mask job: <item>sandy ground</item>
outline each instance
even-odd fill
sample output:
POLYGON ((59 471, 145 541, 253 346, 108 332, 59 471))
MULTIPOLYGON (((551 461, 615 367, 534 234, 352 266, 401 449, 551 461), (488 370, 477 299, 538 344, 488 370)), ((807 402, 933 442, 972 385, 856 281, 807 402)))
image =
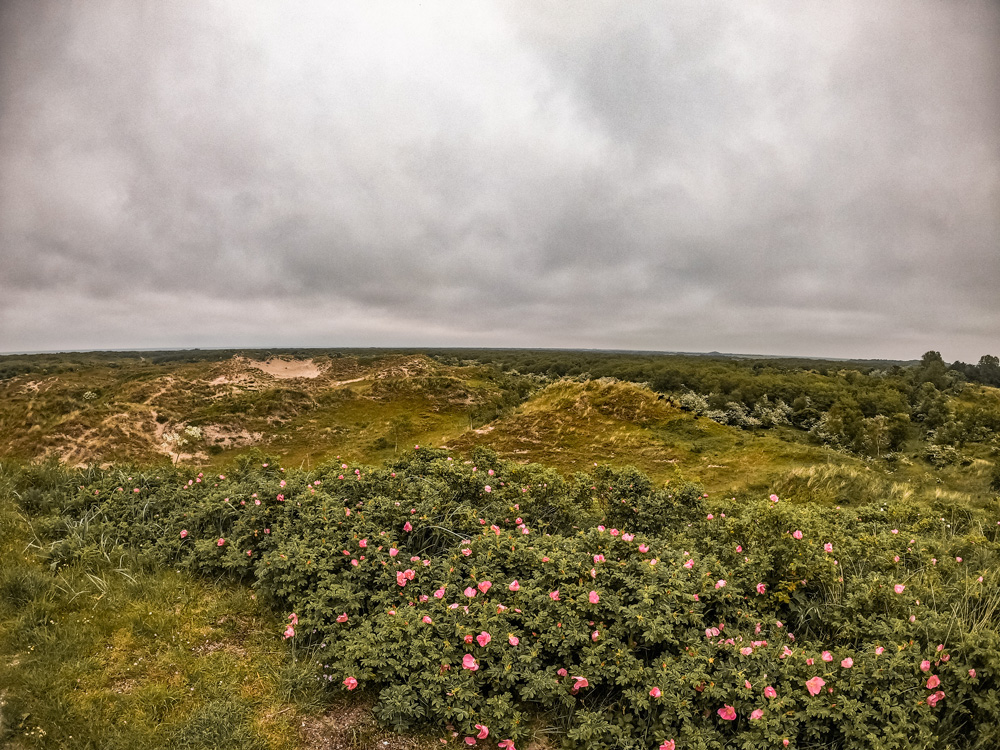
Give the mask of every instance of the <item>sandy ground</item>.
POLYGON ((252 360, 247 360, 247 366, 258 369, 278 379, 315 378, 321 375, 321 370, 312 359, 297 360, 270 359, 264 362, 252 360))

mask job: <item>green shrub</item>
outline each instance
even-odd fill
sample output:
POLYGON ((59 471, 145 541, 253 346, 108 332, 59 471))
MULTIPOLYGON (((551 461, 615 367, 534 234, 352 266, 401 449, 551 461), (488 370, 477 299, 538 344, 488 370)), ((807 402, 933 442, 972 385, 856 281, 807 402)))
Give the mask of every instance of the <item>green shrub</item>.
MULTIPOLYGON (((287 470, 260 455, 242 459, 228 475, 138 475, 128 482, 116 471, 80 473, 54 489, 80 545, 129 544, 160 562, 248 581, 288 619, 292 643, 315 652, 321 681, 337 691, 359 685, 378 694, 376 715, 397 729, 429 724, 477 741, 488 727, 488 744, 507 739, 526 746, 538 717, 563 733, 567 747, 649 748, 673 738, 679 747, 722 748, 820 745, 828 748, 993 747, 998 741, 1000 638, 996 623, 1000 561, 996 520, 982 511, 923 510, 897 498, 852 509, 787 502, 772 495, 712 502, 695 484, 658 490, 636 470, 599 467, 568 482, 548 469, 505 462, 489 451, 476 451, 466 463, 441 452, 419 448, 380 469, 335 463, 310 472, 287 470), (807 688, 817 677, 825 683, 815 696, 807 688)), ((305 685, 298 670, 289 685, 305 685)))

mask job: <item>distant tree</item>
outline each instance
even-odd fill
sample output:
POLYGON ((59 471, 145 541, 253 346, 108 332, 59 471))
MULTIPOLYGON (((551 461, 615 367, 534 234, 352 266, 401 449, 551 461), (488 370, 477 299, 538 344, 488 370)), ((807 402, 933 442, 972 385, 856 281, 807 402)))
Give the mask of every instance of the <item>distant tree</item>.
POLYGON ((921 361, 916 370, 915 385, 919 386, 928 382, 941 391, 949 385, 948 370, 940 353, 936 351, 928 351, 922 356, 921 361))
POLYGON ((989 355, 982 355, 976 368, 979 382, 989 385, 1000 387, 1000 360, 997 356, 989 355))

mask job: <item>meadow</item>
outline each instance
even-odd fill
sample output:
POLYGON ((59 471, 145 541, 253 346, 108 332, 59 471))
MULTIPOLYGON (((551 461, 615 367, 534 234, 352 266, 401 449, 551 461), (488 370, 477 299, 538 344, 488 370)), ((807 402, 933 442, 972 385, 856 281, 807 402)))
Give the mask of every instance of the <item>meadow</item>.
POLYGON ((838 363, 599 353, 439 350, 415 351, 105 353, 0 358, 0 734, 9 747, 428 747, 432 746, 638 748, 991 748, 999 745, 1000 473, 997 469, 1000 391, 930 355, 911 363, 838 363))

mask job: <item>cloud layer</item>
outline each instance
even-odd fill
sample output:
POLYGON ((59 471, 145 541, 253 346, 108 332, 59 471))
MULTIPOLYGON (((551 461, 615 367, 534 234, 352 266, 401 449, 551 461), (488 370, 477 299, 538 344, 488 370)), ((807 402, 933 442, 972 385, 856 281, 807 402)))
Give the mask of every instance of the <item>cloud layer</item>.
POLYGON ((22 0, 0 5, 0 351, 175 346, 375 345, 553 346, 912 358, 933 347, 952 360, 998 351, 1000 267, 1000 4, 986 0, 953 4, 939 0, 778 0, 748 4, 698 1, 568 4, 556 1, 369 3, 98 0, 76 4, 22 0))

